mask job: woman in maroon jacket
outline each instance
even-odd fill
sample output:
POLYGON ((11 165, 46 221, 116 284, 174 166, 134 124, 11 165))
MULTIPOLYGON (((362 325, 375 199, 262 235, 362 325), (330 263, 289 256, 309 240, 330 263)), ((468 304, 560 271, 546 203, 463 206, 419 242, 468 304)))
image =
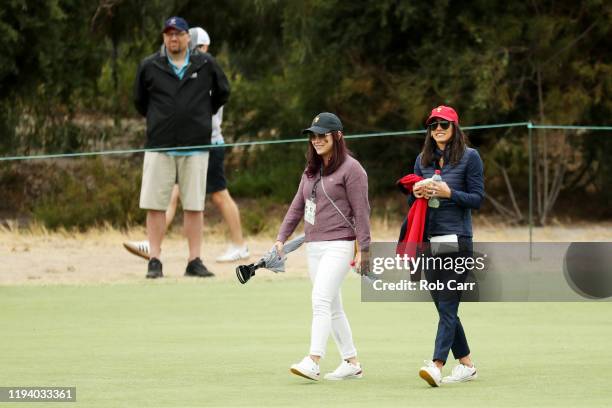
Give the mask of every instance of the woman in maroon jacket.
POLYGON ((275 243, 278 251, 282 252, 283 244, 303 218, 309 273, 313 285, 312 294, 313 313, 310 348, 309 354, 300 362, 291 366, 291 373, 314 380, 320 377, 319 362, 324 356, 328 338, 331 332, 342 357, 342 362, 334 372, 324 375, 327 380, 341 380, 349 378, 361 378, 363 373, 355 348, 349 323, 343 310, 340 288, 353 260, 358 270, 366 262, 370 239, 370 230, 367 174, 359 162, 350 155, 346 147, 340 119, 335 114, 324 112, 315 117, 310 128, 302 132, 309 135, 307 166, 302 176, 298 190, 286 214, 275 243), (359 245, 359 251, 355 252, 355 239, 359 245))

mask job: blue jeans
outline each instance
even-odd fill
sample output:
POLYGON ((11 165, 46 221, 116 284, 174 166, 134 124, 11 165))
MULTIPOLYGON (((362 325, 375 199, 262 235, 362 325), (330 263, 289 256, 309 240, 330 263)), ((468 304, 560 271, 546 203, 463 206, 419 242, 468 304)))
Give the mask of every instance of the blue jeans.
MULTIPOLYGON (((458 315, 458 311, 461 295, 461 291, 455 290, 450 290, 446 288, 441 290, 431 290, 430 293, 439 315, 438 325, 433 356, 433 360, 438 360, 445 365, 450 349, 455 359, 459 359, 465 357, 470 354, 470 351, 464 330, 458 315)), ((453 279, 460 283, 465 282, 468 272, 462 274, 458 274, 453 271, 447 271, 443 269, 424 270, 428 282, 433 282, 438 281, 444 283, 445 288, 448 280, 453 279)), ((458 238, 459 244, 459 252, 440 255, 442 257, 463 257, 472 256, 473 252, 473 245, 471 237, 460 237, 458 238)), ((427 256, 432 256, 430 252, 427 256)))

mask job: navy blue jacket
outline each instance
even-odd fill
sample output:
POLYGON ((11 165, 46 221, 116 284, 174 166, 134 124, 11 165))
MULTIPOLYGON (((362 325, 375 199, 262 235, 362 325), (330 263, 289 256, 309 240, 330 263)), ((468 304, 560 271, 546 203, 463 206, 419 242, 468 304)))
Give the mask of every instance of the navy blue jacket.
MULTIPOLYGON (((447 199, 440 198, 440 205, 437 209, 429 207, 428 211, 425 234, 426 236, 453 234, 466 237, 472 237, 472 228, 471 209, 479 209, 484 197, 484 182, 483 163, 476 149, 467 147, 460 161, 455 165, 446 162, 441 170, 442 181, 446 182, 451 190, 451 197, 447 199)), ((418 155, 414 167, 414 173, 425 178, 429 178, 433 176, 435 169, 432 163, 427 167, 421 167, 421 154, 418 155)), ((414 196, 411 195, 410 203, 414 202, 414 196)))

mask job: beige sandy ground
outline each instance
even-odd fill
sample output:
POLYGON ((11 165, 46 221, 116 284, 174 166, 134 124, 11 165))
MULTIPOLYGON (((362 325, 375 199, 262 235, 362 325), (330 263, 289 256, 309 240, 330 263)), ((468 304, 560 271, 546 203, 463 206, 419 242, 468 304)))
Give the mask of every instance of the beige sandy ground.
MULTIPOLYGON (((144 229, 135 229, 126 233, 112 229, 99 229, 85 233, 49 232, 40 227, 23 230, 4 228, 0 230, 0 285, 43 284, 90 284, 132 282, 143 281, 147 266, 146 261, 130 254, 123 248, 122 243, 127 240, 144 240, 144 229)), ((533 234, 534 241, 547 242, 602 241, 612 241, 612 222, 597 224, 581 224, 570 226, 559 225, 534 229, 533 234)), ((164 282, 174 282, 193 278, 183 277, 187 253, 186 243, 180 232, 180 228, 176 228, 164 241, 162 257, 165 277, 164 282)), ((238 263, 218 264, 212 260, 225 249, 225 240, 222 226, 205 229, 203 249, 203 261, 218 276, 214 279, 235 279, 234 269, 238 263)), ((475 219, 475 241, 486 242, 528 242, 529 233, 527 227, 512 227, 501 224, 494 224, 485 217, 475 219)), ((306 275, 306 263, 303 247, 289 257, 287 272, 273 277, 279 279, 306 275)), ((262 234, 247 239, 252 256, 248 262, 254 262, 271 247, 275 236, 271 234, 262 234)), ((373 222, 372 235, 374 241, 394 241, 397 236, 397 227, 392 228, 381 222, 373 222)), ((263 271, 257 274, 265 279, 273 276, 273 272, 263 271)))

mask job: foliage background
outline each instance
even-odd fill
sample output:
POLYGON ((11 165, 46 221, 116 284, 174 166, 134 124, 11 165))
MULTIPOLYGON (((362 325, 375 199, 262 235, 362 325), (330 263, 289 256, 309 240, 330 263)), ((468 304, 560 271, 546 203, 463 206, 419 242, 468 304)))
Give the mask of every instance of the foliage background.
MULTIPOLYGON (((12 155, 86 151, 143 146, 144 126, 131 104, 132 83, 138 61, 159 48, 162 22, 170 15, 183 15, 192 26, 203 26, 212 36, 211 52, 218 58, 232 82, 232 96, 225 110, 224 135, 228 141, 293 138, 320 111, 334 111, 342 118, 348 133, 420 129, 429 109, 441 103, 456 107, 464 125, 530 121, 540 123, 609 125, 612 111, 612 64, 608 45, 612 27, 612 4, 603 0, 506 2, 434 0, 430 2, 378 0, 309 0, 299 1, 261 0, 198 1, 126 0, 7 0, 0 7, 0 133, 0 155, 12 155)), ((1 217, 36 217, 50 226, 86 227, 105 222, 122 226, 143 220, 137 202, 140 156, 89 160, 0 163, 1 217)), ((551 216, 610 218, 612 170, 610 134, 542 132, 536 133, 537 222, 548 223, 551 216), (581 209, 573 205, 576 194, 587 198, 581 209)), ((286 145, 282 148, 233 149, 226 163, 232 194, 241 199, 255 199, 267 205, 284 205, 290 200, 303 164, 303 145, 286 145)), ((470 132, 471 143, 480 150, 486 163, 487 190, 498 205, 489 202, 483 211, 496 211, 513 222, 525 222, 527 162, 525 129, 470 132)), ((369 172, 373 201, 381 200, 384 211, 400 211, 392 181, 410 171, 422 139, 392 138, 361 141, 350 146, 369 172)))

